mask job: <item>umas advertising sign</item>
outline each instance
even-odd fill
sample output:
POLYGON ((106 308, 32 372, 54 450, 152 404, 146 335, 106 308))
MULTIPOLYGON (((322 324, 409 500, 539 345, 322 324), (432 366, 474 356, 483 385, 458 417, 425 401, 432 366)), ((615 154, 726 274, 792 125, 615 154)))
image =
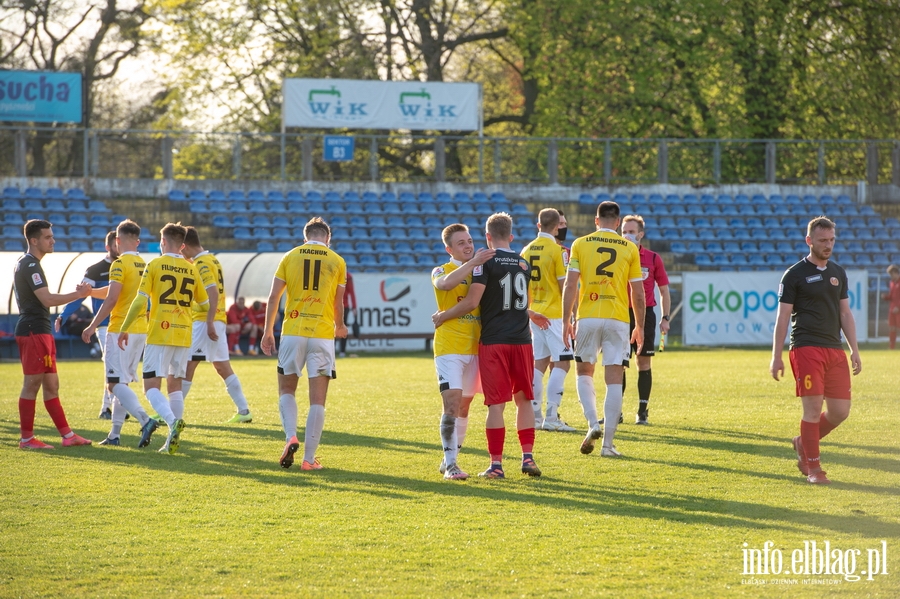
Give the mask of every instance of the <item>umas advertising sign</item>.
POLYGON ((480 92, 478 84, 464 83, 369 81, 334 79, 285 79, 283 84, 284 106, 284 126, 290 127, 431 130, 479 130, 480 92))
MULTIPOLYGON (((684 318, 684 345, 771 345, 779 302, 778 289, 783 272, 691 272, 684 274, 683 314, 684 318)), ((863 270, 847 271, 849 283, 849 301, 856 323, 857 337, 860 342, 867 340, 868 306, 867 298, 868 282, 867 273, 863 270)))
POLYGON ((0 121, 59 122, 80 123, 82 119, 82 77, 80 73, 25 71, 0 71, 0 121))
MULTIPOLYGON (((433 335, 434 329, 430 316, 437 310, 429 274, 425 273, 361 273, 353 275, 354 287, 361 335, 367 337, 357 340, 350 337, 348 344, 349 350, 422 350, 425 346, 425 338, 433 335)), ((348 320, 352 323, 353 315, 348 320)))

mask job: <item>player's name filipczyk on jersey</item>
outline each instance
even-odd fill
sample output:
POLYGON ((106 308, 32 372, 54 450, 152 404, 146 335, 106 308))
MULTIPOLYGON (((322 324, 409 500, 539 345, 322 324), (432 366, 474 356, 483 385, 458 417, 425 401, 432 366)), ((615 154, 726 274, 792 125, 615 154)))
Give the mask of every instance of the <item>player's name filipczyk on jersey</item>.
POLYGON ((190 270, 186 268, 182 267, 173 266, 165 264, 160 265, 160 267, 163 270, 174 272, 181 274, 189 274, 190 270))

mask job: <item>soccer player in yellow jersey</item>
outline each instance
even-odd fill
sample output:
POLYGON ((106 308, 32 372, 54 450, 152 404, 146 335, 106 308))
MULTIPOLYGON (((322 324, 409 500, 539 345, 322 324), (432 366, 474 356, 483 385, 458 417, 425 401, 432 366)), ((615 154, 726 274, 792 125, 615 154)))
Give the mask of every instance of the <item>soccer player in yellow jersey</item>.
POLYGON ((226 390, 237 408, 237 413, 226 423, 250 423, 253 419, 239 379, 232 369, 227 340, 224 278, 222 268, 216 257, 202 248, 197 231, 193 226, 187 226, 182 254, 193 263, 209 298, 210 309, 206 312, 194 311, 193 316, 193 326, 191 356, 187 366, 185 379, 182 383, 182 394, 185 399, 190 389, 195 371, 201 361, 210 361, 225 384, 226 390))
POLYGON ((540 211, 538 218, 538 237, 527 245, 520 254, 531 264, 531 277, 529 284, 532 310, 545 316, 550 320, 549 328, 543 329, 531 322, 534 355, 533 406, 535 414, 535 428, 549 431, 572 432, 576 431, 559 417, 559 413, 565 378, 569 370, 569 362, 573 359, 572 348, 564 343, 562 332, 562 289, 566 276, 567 256, 562 247, 555 242, 561 220, 559 212, 551 207, 540 211), (551 369, 547 387, 547 409, 546 418, 542 418, 543 378, 549 365, 551 369))
POLYGON ((617 457, 621 455, 612 444, 622 407, 624 366, 628 364, 632 342, 640 353, 643 340, 645 301, 638 247, 617 233, 620 222, 620 208, 615 202, 607 201, 599 204, 595 221, 597 231, 575 240, 572 246, 570 262, 563 292, 564 341, 568 342, 574 338, 578 396, 590 429, 581 447, 582 454, 593 452, 595 440, 603 436, 602 456, 617 457), (593 377, 598 353, 602 349, 606 394, 604 408, 604 431, 599 426, 593 377), (629 340, 629 288, 635 315, 635 328, 629 340), (570 322, 576 297, 580 291, 576 327, 570 322))
POLYGON ((275 273, 267 302, 264 334, 260 346, 265 355, 271 356, 275 351, 274 325, 282 294, 287 291, 280 345, 278 349, 278 377, 280 414, 287 442, 279 463, 284 469, 292 466, 299 442, 296 436, 298 411, 295 395, 299 378, 305 365, 309 382, 309 397, 310 407, 306 423, 304 457, 301 470, 317 470, 323 468, 315 454, 324 428, 325 404, 329 381, 336 376, 334 339, 347 336, 347 328, 343 320, 343 298, 346 282, 346 266, 343 259, 328 247, 331 231, 327 223, 319 217, 314 217, 304 227, 304 244, 295 248, 283 256, 275 273))
MULTIPOLYGON (((169 435, 160 452, 175 453, 179 450, 181 432, 186 424, 183 419, 184 405, 181 384, 186 372, 192 338, 192 303, 196 302, 201 312, 209 309, 208 296, 194 267, 181 253, 186 233, 185 227, 180 224, 169 223, 161 229, 160 248, 162 255, 152 260, 144 270, 139 291, 129 309, 118 342, 121 349, 129 343, 129 326, 146 312, 146 301, 150 301, 149 325, 143 362, 144 391, 148 401, 169 426, 169 435), (169 377, 167 389, 168 399, 160 391, 162 377, 169 377)), ((148 429, 155 429, 155 420, 146 425, 142 431, 142 439, 149 438, 148 429)))
MULTIPOLYGON (((435 365, 444 409, 440 424, 440 433, 444 454, 439 470, 447 480, 464 480, 469 476, 458 467, 457 459, 467 431, 469 406, 476 392, 480 391, 478 360, 478 344, 481 332, 480 317, 480 308, 476 307, 473 311, 453 319, 436 329, 434 340, 435 365)), ((482 264, 494 256, 495 250, 481 249, 476 252, 473 240, 466 225, 457 223, 447 226, 442 233, 442 238, 451 261, 434 268, 431 275, 438 311, 448 310, 466 296, 470 287, 473 268, 482 264)))
MULTIPOLYGON (((130 220, 124 220, 117 226, 115 242, 119 256, 110 266, 108 292, 106 298, 89 325, 82 334, 83 341, 88 344, 96 328, 109 316, 105 350, 103 354, 109 392, 115 397, 112 405, 111 430, 106 439, 99 445, 120 446, 120 434, 127 412, 136 418, 142 426, 142 433, 150 418, 140 403, 136 394, 128 385, 137 381, 137 368, 146 343, 147 323, 146 317, 136 317, 127 330, 130 337, 129 344, 122 350, 117 344, 128 311, 137 294, 146 264, 137 251, 141 229, 138 224, 130 220)), ((141 448, 150 442, 149 434, 145 441, 142 434, 141 448)))

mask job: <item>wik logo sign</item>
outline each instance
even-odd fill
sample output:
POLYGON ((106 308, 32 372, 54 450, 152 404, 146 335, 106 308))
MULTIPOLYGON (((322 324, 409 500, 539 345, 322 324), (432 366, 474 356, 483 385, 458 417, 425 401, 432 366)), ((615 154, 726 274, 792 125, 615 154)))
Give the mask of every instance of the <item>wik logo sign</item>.
POLYGON ((366 103, 342 103, 342 94, 334 85, 329 89, 313 89, 309 91, 308 102, 312 116, 320 115, 326 119, 336 118, 350 121, 361 120, 369 116, 366 110, 366 103))
POLYGON ((440 122, 458 118, 456 112, 457 106, 452 104, 441 104, 433 106, 431 100, 431 95, 423 88, 420 92, 404 92, 400 94, 398 106, 405 121, 420 123, 431 121, 440 122), (422 99, 417 101, 418 97, 422 99))

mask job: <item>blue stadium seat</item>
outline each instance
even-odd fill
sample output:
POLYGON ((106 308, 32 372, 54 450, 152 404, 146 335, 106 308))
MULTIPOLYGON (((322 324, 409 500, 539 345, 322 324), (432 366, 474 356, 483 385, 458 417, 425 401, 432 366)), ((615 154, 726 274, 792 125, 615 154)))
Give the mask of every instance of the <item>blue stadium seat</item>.
POLYGON ((768 204, 759 204, 755 206, 757 215, 762 217, 766 216, 770 216, 774 214, 774 209, 772 205, 768 204))
POLYGON ((68 190, 65 195, 67 199, 88 200, 89 198, 85 193, 83 189, 75 187, 68 190))
POLYGON ((673 228, 680 225, 676 225, 676 219, 671 216, 662 216, 658 222, 658 226, 662 228, 673 228))
POLYGON ((85 240, 73 240, 69 245, 69 251, 76 252, 89 252, 90 248, 89 243, 85 240))
POLYGON ((227 199, 230 201, 238 201, 242 202, 246 201, 246 196, 242 190, 231 190, 227 195, 227 199))
POLYGON ((712 261, 708 255, 702 253, 695 256, 695 265, 702 267, 712 267, 712 261))
POLYGON ((424 204, 419 204, 419 213, 425 215, 432 214, 436 215, 441 213, 436 204, 432 203, 426 203, 424 204))
POLYGON ((273 238, 278 239, 292 238, 295 237, 289 227, 281 226, 276 226, 272 228, 272 232, 271 234, 273 238))
POLYGON ((274 252, 275 250, 274 246, 271 242, 267 241, 258 241, 256 248, 257 252, 274 252))
POLYGON ((284 195, 281 191, 277 190, 270 190, 266 195, 266 199, 271 202, 283 202, 287 200, 284 195))
POLYGON ((749 265, 749 262, 746 254, 740 253, 730 255, 731 259, 731 265, 745 267, 749 265))
POLYGON ((594 196, 592 194, 584 193, 580 193, 578 200, 579 205, 595 205, 596 203, 594 196))
POLYGON ((435 199, 433 195, 429 192, 420 192, 417 199, 421 203, 435 203, 435 199))
POLYGON ((286 200, 291 203, 296 203, 305 201, 304 195, 300 191, 296 190, 289 190, 286 195, 286 200))
POLYGON ((842 194, 837 196, 836 201, 837 205, 852 205, 853 201, 848 195, 842 194))
POLYGON ((751 239, 756 240, 764 240, 769 239, 769 230, 765 228, 761 227, 758 227, 750 229, 750 235, 751 239))
POLYGON ((237 212, 244 213, 249 212, 248 206, 246 201, 236 200, 230 200, 228 206, 229 206, 228 210, 233 213, 237 212))
POLYGON ((794 253, 793 243, 785 240, 776 242, 775 246, 775 250, 781 253, 794 253))
POLYGON ((768 253, 772 253, 776 252, 775 242, 771 241, 761 241, 758 246, 760 252, 768 253))
MULTIPOLYGON (((86 228, 82 226, 71 226, 68 228, 67 235, 68 237, 74 239, 81 239, 85 240, 90 239, 86 228)), ((87 249, 82 251, 88 251, 87 249)))
POLYGON ((373 267, 377 265, 377 261, 375 255, 371 253, 366 253, 358 256, 358 262, 361 267, 373 267))
POLYGON ((42 212, 44 209, 43 201, 40 199, 32 198, 28 198, 23 201, 24 210, 29 211, 42 212))
POLYGON ((741 251, 740 243, 736 241, 723 241, 723 250, 724 252, 733 254, 741 251))
POLYGON ((207 198, 205 191, 201 190, 193 189, 195 190, 190 190, 186 199, 189 200, 200 200, 205 201, 207 198))
POLYGON ((192 201, 189 205, 189 209, 191 213, 200 214, 209 212, 206 201, 192 201))
POLYGON ((253 235, 248 227, 236 227, 233 232, 234 239, 253 239, 253 235))
POLYGON ((281 253, 285 253, 291 251, 295 247, 295 243, 292 241, 279 241, 281 242, 276 242, 275 247, 275 251, 281 253))
MULTIPOLYGON (((2 223, 10 225, 24 225, 25 221, 21 213, 17 212, 4 212, 3 217, 2 223)), ((51 224, 55 221, 51 220, 51 224)))
POLYGON ((712 255, 712 264, 715 266, 725 266, 730 264, 730 257, 726 254, 720 253, 712 255))
POLYGON ((740 243, 740 251, 747 253, 757 252, 758 248, 757 243, 752 241, 744 241, 740 243))
POLYGON ((22 195, 18 187, 9 186, 4 188, 3 193, 3 198, 8 199, 21 199, 22 195))
POLYGON ((756 214, 755 207, 751 204, 739 204, 738 207, 738 214, 744 216, 751 216, 756 214))
POLYGON ((253 236, 258 239, 264 239, 273 238, 272 232, 270 228, 266 226, 257 226, 252 229, 253 236))
POLYGON ((366 220, 368 226, 373 227, 387 227, 387 222, 385 216, 381 215, 371 215, 366 220))
POLYGON ((751 202, 750 198, 745 194, 737 194, 734 199, 734 203, 739 204, 750 204, 751 202))
POLYGON ((219 214, 214 216, 212 222, 213 226, 218 227, 229 227, 233 226, 228 215, 219 214))
POLYGON ((685 229, 680 232, 680 238, 684 241, 696 240, 699 239, 698 230, 694 229, 685 229))
POLYGON ((691 241, 687 243, 687 251, 691 253, 701 253, 705 252, 705 243, 698 241, 691 241))
POLYGON ((687 247, 685 243, 678 241, 676 241, 671 243, 670 247, 670 251, 674 253, 687 253, 687 247))
POLYGON ((256 201, 263 202, 267 199, 266 198, 265 194, 260 190, 250 190, 246 197, 248 201, 252 202, 256 201))
POLYGON ((722 243, 718 242, 706 242, 704 246, 704 250, 709 253, 720 253, 724 252, 722 243))
POLYGON ((76 225, 87 226, 89 223, 86 215, 82 213, 76 213, 72 214, 69 214, 69 224, 76 225))
POLYGON ((264 200, 257 199, 249 202, 248 205, 248 211, 254 213, 263 213, 268 212, 267 206, 264 200))
MULTIPOLYGON (((273 201, 268 203, 268 212, 272 214, 280 214, 283 219, 288 217, 282 216, 290 212, 287 203, 283 201, 273 201)), ((274 224, 274 218, 273 221, 274 224)))

